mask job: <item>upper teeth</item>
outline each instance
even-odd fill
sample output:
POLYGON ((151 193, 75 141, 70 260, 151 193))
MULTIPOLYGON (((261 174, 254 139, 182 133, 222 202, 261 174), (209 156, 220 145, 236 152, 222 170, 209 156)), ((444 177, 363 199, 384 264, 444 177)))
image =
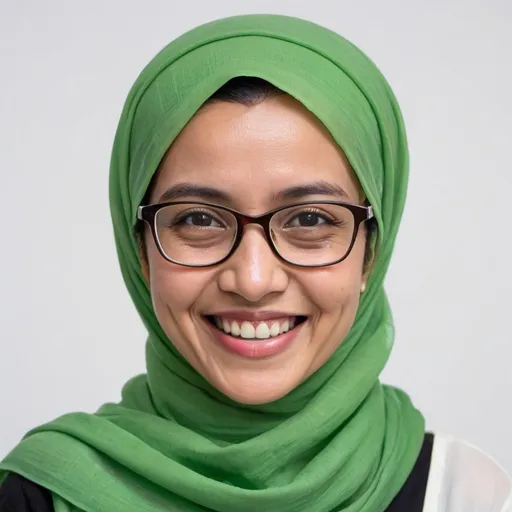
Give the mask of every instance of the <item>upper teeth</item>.
POLYGON ((236 337, 241 337, 245 339, 267 339, 278 335, 287 332, 295 326, 295 318, 285 318, 266 322, 262 321, 256 322, 230 320, 215 316, 214 319, 216 326, 223 331, 236 337))

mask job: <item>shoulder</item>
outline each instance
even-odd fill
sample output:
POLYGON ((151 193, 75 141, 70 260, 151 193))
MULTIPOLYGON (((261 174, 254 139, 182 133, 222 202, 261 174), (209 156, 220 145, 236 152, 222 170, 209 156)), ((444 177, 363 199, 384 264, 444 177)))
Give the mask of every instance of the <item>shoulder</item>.
POLYGON ((469 510, 477 512, 512 512, 512 479, 502 466, 489 455, 478 448, 462 440, 436 432, 434 440, 425 501, 424 512, 465 512, 469 510))
POLYGON ((0 512, 53 512, 52 498, 49 491, 17 474, 10 474, 4 481, 0 488, 0 512))

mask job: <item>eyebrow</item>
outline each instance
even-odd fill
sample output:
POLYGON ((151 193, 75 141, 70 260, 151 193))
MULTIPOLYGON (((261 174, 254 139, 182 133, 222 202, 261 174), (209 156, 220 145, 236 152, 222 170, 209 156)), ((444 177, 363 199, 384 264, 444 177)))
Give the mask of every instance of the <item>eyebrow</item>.
POLYGON ((206 199, 216 201, 224 201, 226 202, 230 200, 229 194, 218 189, 211 187, 189 183, 179 183, 167 189, 159 198, 159 202, 165 202, 185 198, 193 198, 206 199))
MULTIPOLYGON (((273 201, 278 202, 301 199, 309 196, 318 195, 336 197, 346 199, 350 196, 339 185, 322 180, 320 180, 301 185, 293 186, 276 192, 272 197, 273 201)), ((160 197, 158 202, 164 202, 187 198, 195 198, 216 201, 230 202, 232 198, 228 193, 216 188, 190 183, 179 183, 167 189, 160 197)))
POLYGON ((345 199, 349 197, 346 191, 337 184, 321 180, 302 185, 289 187, 274 194, 273 198, 275 201, 279 201, 301 199, 308 196, 319 195, 337 197, 345 199))

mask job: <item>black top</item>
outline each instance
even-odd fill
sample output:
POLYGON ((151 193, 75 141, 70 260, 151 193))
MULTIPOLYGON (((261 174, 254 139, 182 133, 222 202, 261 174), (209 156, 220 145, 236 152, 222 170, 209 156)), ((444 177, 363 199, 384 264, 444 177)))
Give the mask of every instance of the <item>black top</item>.
MULTIPOLYGON (((10 474, 0 489, 0 512, 54 512, 50 491, 16 474, 10 474)), ((422 512, 431 460, 433 444, 433 434, 426 434, 421 452, 407 481, 385 512, 422 512)))

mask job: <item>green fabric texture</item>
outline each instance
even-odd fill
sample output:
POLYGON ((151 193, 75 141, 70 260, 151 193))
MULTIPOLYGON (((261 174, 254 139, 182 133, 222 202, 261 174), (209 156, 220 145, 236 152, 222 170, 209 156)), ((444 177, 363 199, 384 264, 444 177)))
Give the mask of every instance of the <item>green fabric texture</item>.
POLYGON ((226 18, 196 28, 172 42, 152 60, 137 79, 127 98, 115 138, 110 171, 110 203, 118 256, 124 280, 148 333, 146 353, 147 372, 125 384, 120 404, 105 404, 96 414, 72 413, 32 430, 0 465, 3 473, 16 472, 52 490, 57 512, 76 510, 105 512, 186 511, 253 512, 383 511, 404 484, 422 447, 425 421, 404 392, 378 382, 394 341, 393 321, 383 285, 404 206, 408 175, 408 147, 401 114, 393 92, 377 68, 360 50, 335 33, 307 21, 277 15, 254 15, 226 18), (270 404, 253 407, 235 403, 208 384, 177 352, 155 318, 148 287, 143 278, 134 229, 137 209, 165 151, 206 99, 224 83, 236 76, 262 77, 298 99, 323 122, 349 159, 376 214, 379 236, 376 262, 350 333, 324 366, 285 397, 270 404))

